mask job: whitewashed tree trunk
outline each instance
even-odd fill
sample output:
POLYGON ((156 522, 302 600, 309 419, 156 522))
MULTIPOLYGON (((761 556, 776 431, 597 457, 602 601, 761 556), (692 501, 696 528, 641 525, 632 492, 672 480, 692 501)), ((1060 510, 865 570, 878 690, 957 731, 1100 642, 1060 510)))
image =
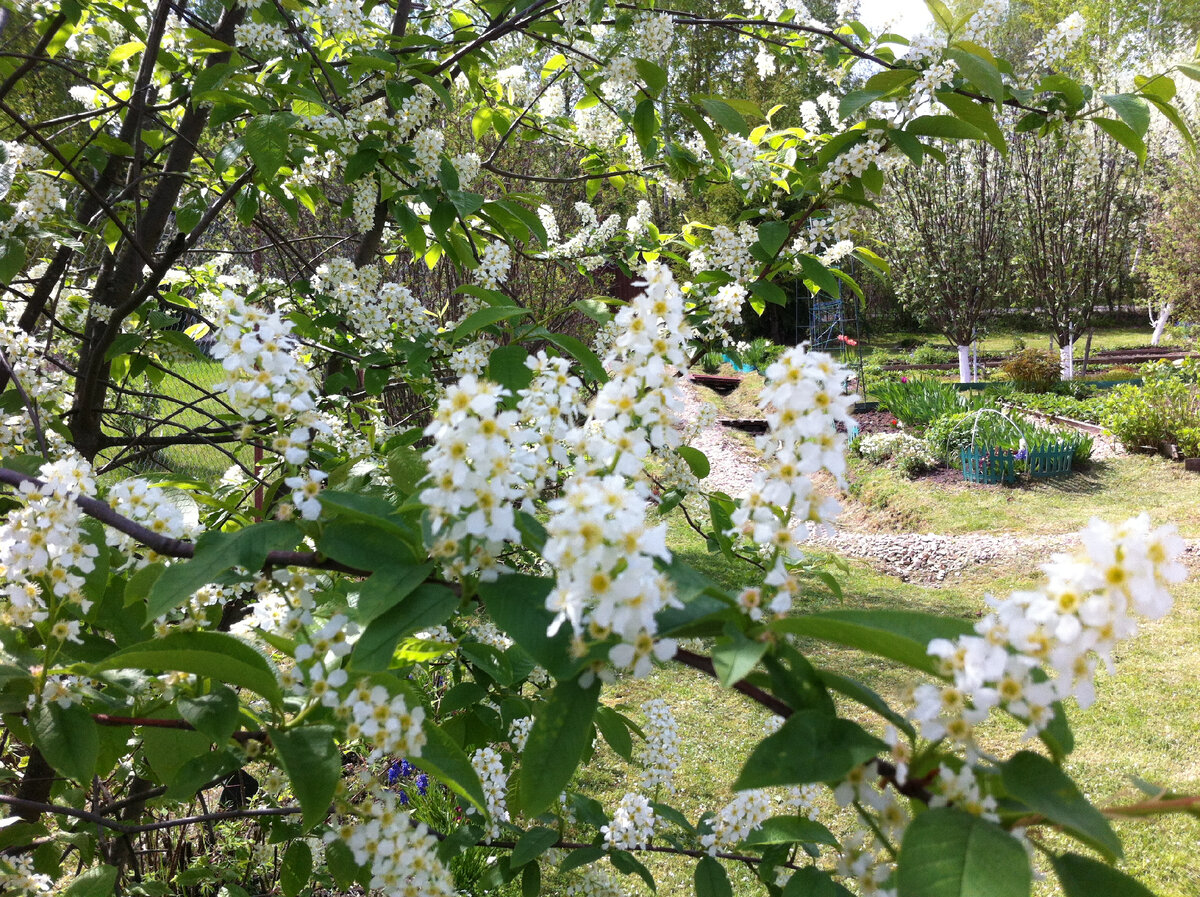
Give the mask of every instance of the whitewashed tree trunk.
POLYGON ((1063 380, 1073 380, 1074 376, 1073 351, 1074 347, 1073 342, 1060 349, 1060 363, 1061 375, 1063 380))
POLYGON ((1167 302, 1162 308, 1157 318, 1154 322, 1154 328, 1151 340, 1151 346, 1158 346, 1162 337, 1171 314, 1173 310, 1173 302, 1167 302))
POLYGON ((973 382, 970 358, 970 346, 964 345, 958 345, 958 350, 959 372, 960 382, 966 383, 973 382))

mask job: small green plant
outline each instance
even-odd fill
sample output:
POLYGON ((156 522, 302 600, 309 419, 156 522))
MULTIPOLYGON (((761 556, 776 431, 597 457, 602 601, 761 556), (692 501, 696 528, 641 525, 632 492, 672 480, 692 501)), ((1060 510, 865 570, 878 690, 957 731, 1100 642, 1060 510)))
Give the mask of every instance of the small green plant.
POLYGON ((761 337, 755 339, 742 351, 741 355, 743 362, 761 372, 765 370, 770 356, 770 350, 774 347, 770 340, 761 337))
POLYGON ((890 382, 885 381, 873 384, 871 390, 882 406, 908 427, 923 428, 943 416, 989 405, 991 400, 981 394, 969 396, 965 393, 961 393, 951 385, 927 378, 902 378, 898 381, 890 382))
POLYGON ((1044 392, 1060 381, 1060 368, 1058 359, 1050 350, 1026 349, 1002 363, 1001 368, 1018 387, 1027 392, 1044 392))
POLYGON ((718 351, 709 351, 702 356, 700 361, 702 369, 706 374, 714 375, 718 373, 724 362, 724 358, 722 353, 718 351))
POLYGON ((932 346, 924 345, 914 350, 912 354, 913 361, 918 364, 937 364, 944 363, 950 360, 950 356, 947 350, 932 346))
POLYGON ((1178 444, 1183 432, 1200 427, 1200 394, 1195 386, 1176 376, 1159 376, 1147 371, 1147 378, 1143 386, 1125 385, 1115 387, 1108 397, 1103 422, 1127 449, 1152 448, 1165 441, 1178 444))
POLYGON ((1017 336, 1012 339, 1013 345, 1013 351, 1019 353, 1026 349, 1026 341, 1021 337, 1017 336))

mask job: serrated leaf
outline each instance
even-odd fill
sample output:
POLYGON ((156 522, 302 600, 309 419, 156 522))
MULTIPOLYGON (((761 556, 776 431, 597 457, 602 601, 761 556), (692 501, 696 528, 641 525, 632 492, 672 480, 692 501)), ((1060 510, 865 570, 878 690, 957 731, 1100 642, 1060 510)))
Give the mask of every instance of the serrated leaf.
POLYGON ((792 714, 779 730, 760 742, 744 765, 734 786, 735 790, 841 780, 850 770, 887 749, 887 745, 854 723, 817 710, 802 710, 792 714))
POLYGON ((716 641, 712 654, 713 664, 718 680, 723 687, 728 688, 751 673, 768 649, 767 642, 749 638, 740 630, 731 626, 726 628, 726 635, 716 641))
POLYGON ((1101 95, 1100 99, 1114 111, 1130 128, 1140 138, 1144 138, 1148 130, 1150 122, 1150 114, 1149 107, 1145 99, 1129 94, 1101 95))
POLYGON ((448 339, 452 343, 456 343, 464 337, 471 335, 484 328, 505 320, 524 316, 530 314, 529 310, 514 306, 491 306, 474 311, 456 327, 448 339))
POLYGON ((1001 766, 1001 780, 1009 794, 1111 860, 1122 857, 1121 843, 1108 821, 1084 796, 1072 780, 1055 764, 1041 755, 1027 751, 1020 751, 1001 766))
POLYGON ((420 760, 422 767, 427 769, 456 793, 472 804, 482 813, 486 813, 487 802, 479 779, 470 761, 459 745, 442 729, 427 717, 423 728, 426 736, 426 743, 422 749, 420 760))
POLYGON ((693 475, 702 480, 708 476, 711 469, 709 460, 703 452, 691 446, 680 446, 676 450, 686 463, 693 475))
POLYGON ((28 718, 35 744, 52 767, 68 777, 90 787, 99 753, 99 736, 97 724, 83 707, 77 704, 64 708, 55 703, 39 705, 29 712, 28 718))
POLYGON ((1032 880, 1032 872, 1026 851, 1014 838, 994 823, 954 808, 936 808, 918 815, 909 825, 904 835, 897 865, 896 878, 898 897, 1029 897, 1032 880))
POLYGON ((931 640, 939 638, 952 639, 973 632, 972 626, 968 621, 917 612, 844 610, 805 615, 775 622, 772 627, 778 630, 831 642, 894 660, 916 669, 936 674, 939 665, 928 653, 927 647, 931 640))
POLYGON ((733 891, 726 872, 722 864, 710 855, 701 858, 696 867, 694 874, 694 881, 696 897, 732 897, 733 891))
POLYGON ((534 860, 555 844, 559 839, 558 833, 551 829, 543 827, 534 827, 524 833, 517 841, 513 849, 510 860, 511 868, 516 869, 534 860))
POLYGON ((600 705, 597 709, 595 720, 596 726, 607 743, 619 756, 628 761, 632 759, 633 751, 633 743, 627 726, 619 713, 611 708, 600 705))
POLYGON ((265 657, 253 647, 235 636, 224 633, 198 630, 190 631, 179 630, 116 652, 93 667, 94 672, 117 669, 130 669, 185 672, 254 691, 275 705, 282 703, 282 694, 275 672, 265 657))
POLYGON ((254 116, 247 124, 242 137, 245 147, 264 179, 272 179, 287 160, 289 141, 288 129, 293 118, 289 112, 254 116))
POLYGON ((742 114, 735 109, 728 101, 720 98, 705 98, 698 98, 699 105, 703 108, 710 118, 732 133, 745 137, 749 134, 750 129, 742 114))
POLYGON ((292 785, 292 789, 302 808, 302 819, 305 830, 310 829, 327 818, 342 772, 340 752, 334 737, 334 727, 325 725, 307 725, 285 730, 275 729, 270 731, 270 736, 282 766, 292 785))
POLYGON ((775 844, 814 843, 836 846, 838 841, 831 831, 821 823, 799 816, 781 816, 768 819, 750 833, 742 843, 746 846, 762 846, 775 844))
POLYGON ((116 867, 108 865, 100 865, 86 870, 73 878, 70 882, 61 892, 61 897, 110 897, 116 892, 115 887, 118 871, 116 867))
POLYGON ((592 738, 592 721, 600 693, 600 683, 596 681, 586 688, 581 687, 576 679, 558 681, 547 700, 538 710, 523 753, 520 774, 520 805, 528 816, 535 816, 552 806, 569 782, 592 738))
POLYGON ((444 585, 433 583, 422 583, 396 605, 378 615, 366 627, 356 643, 350 657, 350 668, 362 671, 385 670, 390 665, 397 645, 402 638, 419 630, 439 625, 449 619, 459 605, 459 596, 444 585))
POLYGON ((963 49, 949 48, 944 55, 955 62, 963 75, 983 93, 999 104, 1004 103, 1005 91, 1001 73, 997 66, 990 61, 963 49))
POLYGON ((1134 153, 1140 163, 1144 163, 1147 155, 1146 143, 1125 123, 1114 119, 1102 118, 1096 118, 1091 120, 1122 146, 1134 153))
POLYGON ((1071 853, 1051 858, 1055 874, 1062 886, 1064 897, 1151 897, 1156 897, 1146 886, 1119 870, 1086 856, 1071 853))
POLYGON ((985 139, 986 135, 982 130, 954 116, 946 115, 922 115, 909 122, 904 129, 906 133, 919 136, 936 137, 946 139, 963 139, 976 140, 985 139))
POLYGON ((214 683, 211 691, 207 694, 192 696, 182 695, 176 702, 181 717, 199 731, 207 735, 219 744, 227 740, 237 727, 241 709, 237 695, 230 689, 218 683, 214 683))
POLYGON ((288 846, 284 854, 280 869, 279 883, 283 897, 297 897, 308 884, 312 876, 313 868, 313 858, 311 849, 307 843, 301 840, 294 840, 288 846))

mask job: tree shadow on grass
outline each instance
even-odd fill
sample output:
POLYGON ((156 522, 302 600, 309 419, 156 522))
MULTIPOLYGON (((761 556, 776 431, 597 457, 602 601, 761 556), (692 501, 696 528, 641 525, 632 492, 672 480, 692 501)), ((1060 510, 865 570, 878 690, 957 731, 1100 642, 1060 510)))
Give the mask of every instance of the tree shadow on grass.
POLYGON ((1024 490, 1042 489, 1055 492, 1085 495, 1102 492, 1112 484, 1106 482, 1105 475, 1109 469, 1109 461, 1091 462, 1085 470, 1075 470, 1064 476, 1035 479, 1027 476, 1023 477, 1016 488, 1024 490))

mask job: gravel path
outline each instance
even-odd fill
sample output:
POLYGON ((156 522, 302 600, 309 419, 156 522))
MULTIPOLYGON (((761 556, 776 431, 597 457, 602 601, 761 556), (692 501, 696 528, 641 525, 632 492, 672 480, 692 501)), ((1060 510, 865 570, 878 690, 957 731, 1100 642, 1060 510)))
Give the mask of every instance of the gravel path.
MULTIPOLYGON (((1077 534, 1025 536, 997 535, 982 533, 952 535, 867 533, 839 529, 833 535, 815 538, 814 545, 845 555, 870 559, 877 568, 904 581, 936 583, 955 578, 971 568, 988 568, 1007 565, 1023 557, 1039 560, 1047 559, 1051 553, 1069 549, 1080 542, 1077 534)), ((758 457, 719 423, 701 430, 691 442, 694 447, 704 452, 710 462, 710 474, 702 483, 707 490, 724 492, 735 497, 746 495, 758 466, 758 457)), ((683 415, 686 420, 694 421, 705 404, 693 384, 681 378, 679 385, 684 405, 683 415)), ((1110 457, 1121 452, 1112 439, 1097 436, 1095 457, 1110 457)), ((1188 540, 1188 555, 1194 559, 1200 553, 1196 540, 1188 540)))

